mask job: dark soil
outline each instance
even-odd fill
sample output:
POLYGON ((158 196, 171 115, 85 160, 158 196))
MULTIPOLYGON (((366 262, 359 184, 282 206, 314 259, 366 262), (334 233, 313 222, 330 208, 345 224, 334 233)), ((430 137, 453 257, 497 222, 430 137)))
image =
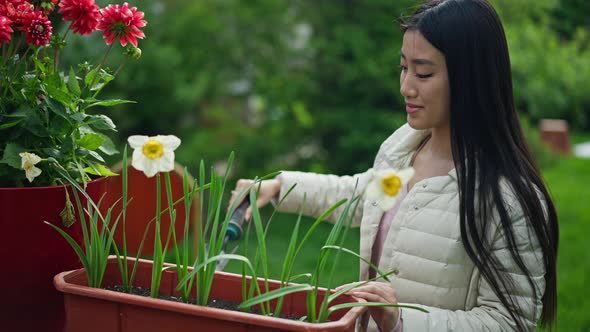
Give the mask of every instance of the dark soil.
MULTIPOLYGON (((207 307, 217 308, 227 310, 243 312, 243 310, 239 309, 239 303, 228 301, 221 299, 209 299, 207 307)), ((146 297, 150 297, 150 289, 142 287, 133 287, 129 293, 132 294, 146 297)), ((171 296, 172 295, 159 294, 158 298, 170 301, 179 302, 183 302, 181 297, 171 296)), ((115 286, 110 286, 104 287, 104 289, 114 291, 125 293, 122 286, 117 285, 115 286)), ((294 315, 287 315, 281 314, 279 318, 282 318, 299 321, 302 316, 294 315)), ((250 313, 262 315, 262 312, 258 309, 254 309, 250 309, 250 313)), ((188 302, 190 304, 196 304, 196 299, 190 298, 188 302)))

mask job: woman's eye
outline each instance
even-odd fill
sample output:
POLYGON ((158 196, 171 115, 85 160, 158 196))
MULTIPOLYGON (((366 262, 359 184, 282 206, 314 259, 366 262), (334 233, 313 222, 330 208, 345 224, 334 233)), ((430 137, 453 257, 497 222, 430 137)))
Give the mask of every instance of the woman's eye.
POLYGON ((416 74, 416 78, 417 77, 421 79, 425 79, 433 76, 431 75, 433 74, 420 75, 422 74, 416 74))
POLYGON ((405 72, 409 69, 405 66, 403 65, 400 65, 400 70, 405 72))

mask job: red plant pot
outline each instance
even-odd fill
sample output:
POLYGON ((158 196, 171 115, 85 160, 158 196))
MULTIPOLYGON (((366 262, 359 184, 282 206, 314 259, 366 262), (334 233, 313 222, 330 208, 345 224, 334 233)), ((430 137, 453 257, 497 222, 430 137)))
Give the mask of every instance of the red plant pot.
MULTIPOLYGON (((81 266, 75 253, 67 242, 59 233, 43 221, 47 221, 62 228, 79 243, 83 243, 80 223, 76 209, 76 222, 69 228, 65 229, 59 216, 65 205, 65 186, 53 186, 49 187, 0 188, 0 256, 5 263, 0 278, 0 319, 2 331, 62 331, 64 318, 62 294, 56 291, 52 284, 53 276, 61 271, 78 268, 81 266)), ((88 183, 87 192, 96 202, 105 191, 105 177, 88 183)), ((74 196, 68 188, 73 205, 75 205, 74 196)))
MULTIPOLYGON (((66 310, 66 331, 104 332, 102 331, 119 332, 201 331, 231 332, 312 331, 354 331, 356 320, 367 308, 359 307, 334 312, 329 318, 329 322, 316 324, 241 312, 226 310, 151 298, 95 288, 87 287, 85 269, 59 273, 54 279, 55 288, 64 293, 66 310)), ((242 280, 240 275, 221 272, 216 272, 210 299, 221 299, 238 303, 242 300, 242 280)), ((296 293, 286 296, 282 314, 302 316, 306 313, 306 293, 296 293)), ((150 287, 152 261, 140 260, 136 280, 133 286, 150 287)), ((111 286, 120 284, 120 276, 115 257, 110 257, 103 286, 111 286)), ((163 274, 160 293, 168 295, 177 294, 174 289, 177 280, 176 271, 166 270, 163 274)), ((332 303, 336 304, 356 301, 348 296, 341 296, 332 303)), ((279 281, 269 281, 271 290, 279 287, 279 281)), ((325 295, 326 289, 320 289, 320 300, 325 295)), ((128 264, 133 265, 134 259, 130 258, 128 264)), ((264 281, 260 278, 258 281, 262 287, 264 281)))

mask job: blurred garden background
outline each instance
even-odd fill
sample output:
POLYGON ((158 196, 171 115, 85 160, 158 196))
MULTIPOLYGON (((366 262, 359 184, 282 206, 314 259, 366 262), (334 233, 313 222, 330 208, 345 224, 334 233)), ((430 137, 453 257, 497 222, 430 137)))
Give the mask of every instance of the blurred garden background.
MULTIPOLYGON (((399 53, 402 38, 397 19, 411 13, 420 1, 412 0, 201 0, 135 0, 129 2, 147 14, 146 38, 139 45, 143 52, 139 60, 128 62, 118 78, 107 87, 110 97, 137 100, 135 104, 120 105, 108 111, 119 130, 111 138, 120 149, 130 134, 175 134, 184 142, 177 151, 177 161, 195 174, 200 160, 223 169, 230 151, 236 152, 236 163, 228 176, 231 187, 237 178, 250 178, 283 169, 340 174, 352 174, 369 168, 381 142, 406 120, 399 91, 399 53)), ((590 141, 590 2, 585 0, 493 0, 505 26, 511 54, 516 103, 530 143, 534 150, 558 209, 560 226, 558 331, 590 331, 590 302, 587 281, 590 274, 590 250, 586 236, 590 231, 590 159, 555 154, 539 142, 537 127, 540 119, 555 118, 568 120, 572 144, 590 141)), ((279 270, 295 216, 279 215, 269 229, 269 252, 281 254, 270 255, 270 266, 279 270)), ((82 55, 94 62, 102 57, 105 47, 98 32, 91 39, 71 37, 69 42, 77 46, 68 49, 62 61, 77 59, 82 55)), ((296 273, 308 272, 330 227, 327 223, 317 230, 298 264, 296 273)), ((337 281, 342 283, 357 280, 358 264, 354 259, 343 259, 337 281)), ((124 56, 113 53, 107 62, 112 70, 118 68, 124 56)), ((358 230, 353 230, 347 244, 350 249, 358 250, 358 230)), ((239 272, 239 265, 229 264, 227 271, 239 272)), ((120 161, 120 155, 115 155, 110 164, 120 161)))

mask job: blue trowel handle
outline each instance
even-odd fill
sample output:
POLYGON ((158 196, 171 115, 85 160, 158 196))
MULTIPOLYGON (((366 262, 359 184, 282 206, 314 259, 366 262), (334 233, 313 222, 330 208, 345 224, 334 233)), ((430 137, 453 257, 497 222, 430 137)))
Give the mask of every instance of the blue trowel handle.
POLYGON ((250 204, 248 200, 244 199, 236 209, 232 215, 230 219, 226 233, 226 236, 229 237, 229 240, 236 240, 240 238, 243 231, 242 226, 245 220, 244 216, 245 216, 246 211, 250 204))

